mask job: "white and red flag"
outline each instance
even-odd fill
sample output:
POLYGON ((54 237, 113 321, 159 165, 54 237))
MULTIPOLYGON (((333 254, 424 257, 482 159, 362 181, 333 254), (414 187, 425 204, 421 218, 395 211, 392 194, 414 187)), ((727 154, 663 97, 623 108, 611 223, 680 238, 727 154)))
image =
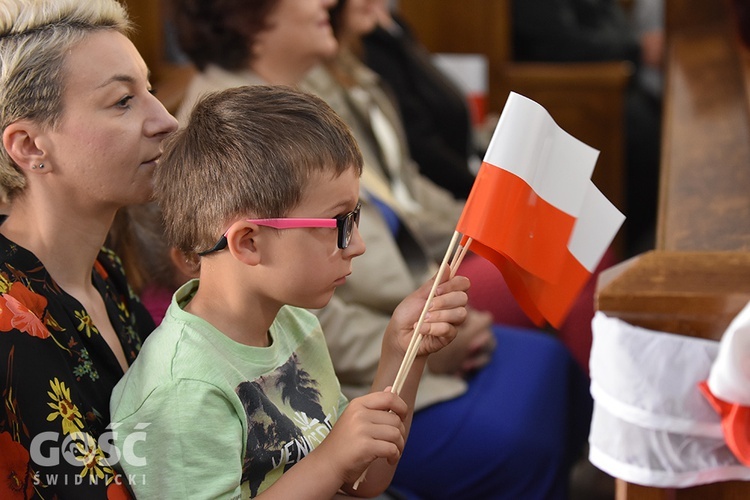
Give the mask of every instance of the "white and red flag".
POLYGON ((562 130, 543 107, 531 100, 512 92, 507 101, 456 229, 464 238, 464 243, 471 237, 471 250, 489 260, 500 270, 521 308, 538 325, 548 322, 557 328, 561 325, 577 296, 588 280, 624 221, 624 217, 600 192, 590 180, 599 152, 562 130))
MULTIPOLYGON (((437 275, 441 277, 450 260, 451 271, 455 272, 468 248, 489 260, 500 270, 521 308, 538 325, 548 322, 557 328, 561 325, 577 296, 588 280, 624 221, 624 217, 599 191, 590 180, 599 152, 563 131, 542 106, 527 98, 511 92, 437 275)), ((422 336, 418 333, 440 280, 435 280, 391 390, 399 394, 418 351, 422 336)), ((365 477, 366 470, 354 484, 355 490, 365 477)))

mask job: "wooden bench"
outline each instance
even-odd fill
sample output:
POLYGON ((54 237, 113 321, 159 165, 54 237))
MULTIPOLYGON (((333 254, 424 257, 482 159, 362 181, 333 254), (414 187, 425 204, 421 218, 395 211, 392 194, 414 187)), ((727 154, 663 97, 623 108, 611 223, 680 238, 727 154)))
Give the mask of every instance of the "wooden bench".
MULTIPOLYGON (((667 66, 662 144, 661 181, 656 249, 602 273, 597 288, 596 307, 607 314, 646 328, 703 338, 718 340, 731 320, 750 299, 750 139, 750 60, 747 49, 739 44, 730 1, 702 0, 667 0, 667 66)), ((683 489, 656 488, 627 483, 618 479, 616 489, 617 500, 737 500, 750 498, 750 482, 734 481, 714 483, 683 489)))

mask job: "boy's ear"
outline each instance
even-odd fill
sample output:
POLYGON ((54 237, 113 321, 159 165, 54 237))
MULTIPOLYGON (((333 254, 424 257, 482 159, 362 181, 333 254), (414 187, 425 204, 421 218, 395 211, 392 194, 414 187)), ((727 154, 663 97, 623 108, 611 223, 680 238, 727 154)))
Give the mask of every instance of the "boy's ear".
POLYGON ((256 224, 243 220, 237 222, 231 226, 226 235, 228 249, 234 257, 236 259, 248 265, 256 265, 260 263, 260 249, 257 239, 259 235, 259 228, 256 224))
POLYGON ((21 169, 30 170, 32 166, 45 162, 45 151, 39 145, 39 135, 41 131, 39 125, 27 120, 19 120, 12 123, 5 128, 3 132, 3 145, 11 158, 21 169))

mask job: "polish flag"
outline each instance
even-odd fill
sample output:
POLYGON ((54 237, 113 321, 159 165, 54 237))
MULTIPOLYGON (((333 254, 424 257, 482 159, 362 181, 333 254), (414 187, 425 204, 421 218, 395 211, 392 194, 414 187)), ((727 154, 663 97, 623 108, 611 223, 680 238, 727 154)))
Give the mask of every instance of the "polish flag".
POLYGON ((456 229, 467 238, 472 237, 471 250, 492 262, 501 272, 523 311, 538 325, 548 322, 557 328, 561 325, 579 293, 590 277, 624 221, 624 217, 601 193, 590 180, 599 152, 560 129, 545 109, 533 101, 512 92, 507 101, 456 229))

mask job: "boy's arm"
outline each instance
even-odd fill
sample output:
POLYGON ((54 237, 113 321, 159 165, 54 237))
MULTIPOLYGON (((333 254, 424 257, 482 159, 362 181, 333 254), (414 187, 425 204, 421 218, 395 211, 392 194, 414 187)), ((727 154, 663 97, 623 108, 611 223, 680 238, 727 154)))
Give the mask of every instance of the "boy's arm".
MULTIPOLYGON (((470 286, 467 278, 460 276, 448 279, 450 270, 446 269, 441 283, 438 287, 421 329, 423 337, 419 350, 399 394, 407 408, 403 421, 405 442, 410 428, 415 400, 419 383, 428 355, 438 351, 451 342, 456 335, 458 326, 463 323, 467 315, 466 305, 468 300, 466 292, 470 286)), ((384 335, 381 359, 373 385, 371 395, 390 388, 394 382, 413 334, 416 325, 432 286, 432 279, 402 301, 395 311, 384 335)), ((398 463, 378 459, 367 468, 366 478, 354 491, 352 482, 343 489, 349 494, 367 496, 384 491, 390 483, 398 463)))
MULTIPOLYGON (((137 498, 244 498, 248 492, 241 485, 243 454, 243 424, 237 416, 232 402, 220 391, 205 382, 185 380, 162 385, 150 394, 133 414, 121 416, 124 406, 113 400, 113 440, 121 453, 119 463, 137 498)), ((405 404, 394 394, 382 392, 351 401, 328 435, 318 447, 288 470, 256 498, 311 500, 334 497, 345 482, 352 482, 377 456, 395 462, 403 447, 405 404)), ((117 394, 129 397, 126 390, 117 394)))
POLYGON ((260 498, 330 498, 340 489, 352 496, 370 497, 382 493, 389 485, 406 441, 419 380, 429 353, 437 351, 456 337, 456 326, 465 320, 468 283, 466 278, 461 277, 441 283, 431 305, 430 314, 421 331, 426 335, 399 396, 383 389, 393 383, 411 338, 413 330, 432 286, 429 282, 405 299, 396 310, 384 336, 381 360, 371 394, 351 401, 326 438, 303 460, 296 464, 262 494, 260 498), (366 469, 368 477, 354 490, 353 485, 366 469), (306 486, 300 492, 300 483, 306 486))
MULTIPOLYGON (((300 500, 316 500, 326 498, 338 498, 337 493, 343 491, 346 484, 352 484, 373 461, 379 458, 395 465, 405 445, 403 420, 408 410, 405 403, 395 394, 381 391, 352 400, 323 441, 304 458, 288 470, 257 498, 285 500, 289 498, 300 500)), ((353 495, 371 497, 385 490, 390 481, 383 484, 374 482, 353 495)))

